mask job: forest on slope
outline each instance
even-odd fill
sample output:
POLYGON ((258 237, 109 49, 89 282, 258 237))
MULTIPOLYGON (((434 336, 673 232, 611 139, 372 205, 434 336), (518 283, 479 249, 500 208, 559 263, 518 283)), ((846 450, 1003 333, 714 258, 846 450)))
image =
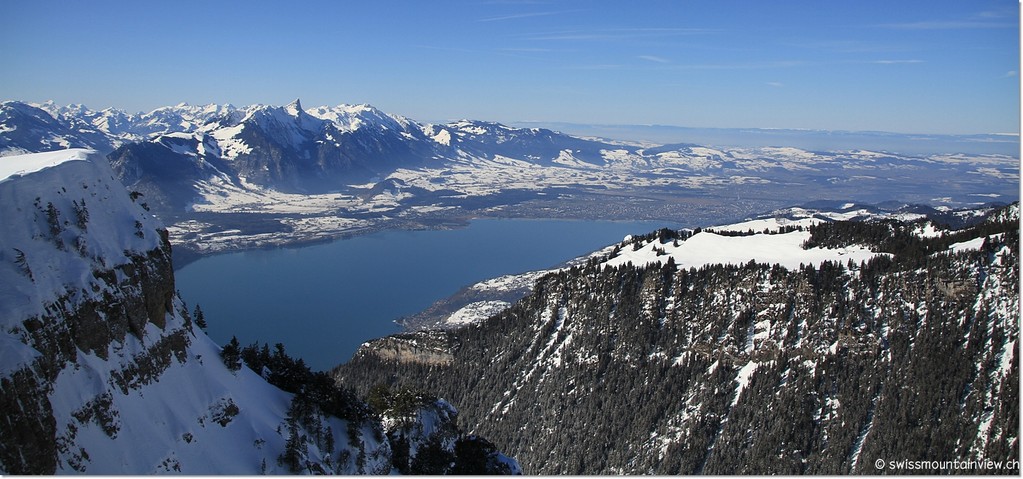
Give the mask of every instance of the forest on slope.
MULTIPOLYGON (((430 390, 460 405, 465 428, 486 436, 519 461, 529 474, 655 473, 660 474, 822 474, 881 473, 890 461, 1004 461, 1018 458, 1019 205, 1013 205, 978 224, 936 236, 904 234, 913 227, 900 221, 840 222, 814 227, 806 246, 861 244, 883 253, 865 262, 828 262, 791 269, 759 263, 678 268, 671 259, 659 265, 610 267, 599 259, 540 278, 530 296, 480 324, 444 333, 412 333, 401 340, 447 351, 450 361, 419 361, 414 357, 385 357, 371 345, 334 371, 336 378, 365 388, 375 384, 430 390)), ((669 242, 680 239, 661 234, 646 239, 669 242)), ((936 468, 912 471, 937 474, 936 468)))

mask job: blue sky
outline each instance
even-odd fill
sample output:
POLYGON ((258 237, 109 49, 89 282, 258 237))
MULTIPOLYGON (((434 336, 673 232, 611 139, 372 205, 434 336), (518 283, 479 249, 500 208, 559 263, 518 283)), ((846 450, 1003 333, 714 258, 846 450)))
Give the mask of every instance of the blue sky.
POLYGON ((1016 0, 838 1, 545 1, 541 0, 419 1, 90 1, 14 0, 0 2, 0 65, 0 98, 39 102, 47 100, 140 111, 177 103, 285 104, 298 97, 307 106, 364 103, 425 122, 467 118, 511 122, 522 121, 887 131, 919 133, 998 133, 1019 131, 1019 4, 1016 0))

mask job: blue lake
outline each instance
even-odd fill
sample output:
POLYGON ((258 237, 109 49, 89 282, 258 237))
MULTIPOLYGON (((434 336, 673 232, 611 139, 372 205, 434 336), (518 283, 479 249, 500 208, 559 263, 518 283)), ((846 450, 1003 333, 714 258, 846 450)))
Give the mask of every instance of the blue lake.
POLYGON ((473 283, 501 275, 548 268, 622 240, 627 234, 644 234, 666 225, 650 221, 636 222, 507 219, 472 221, 468 227, 454 230, 389 231, 307 247, 258 250, 212 256, 195 261, 176 272, 176 285, 191 310, 198 303, 206 315, 209 336, 222 345, 234 334, 244 346, 253 342, 283 343, 291 356, 303 358, 313 369, 325 370, 348 360, 362 342, 401 331, 393 320, 415 313, 473 283))

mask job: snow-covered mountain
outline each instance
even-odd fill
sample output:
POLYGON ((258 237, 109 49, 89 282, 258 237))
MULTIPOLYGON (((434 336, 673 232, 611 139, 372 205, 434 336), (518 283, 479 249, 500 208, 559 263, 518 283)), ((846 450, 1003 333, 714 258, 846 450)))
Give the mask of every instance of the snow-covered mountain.
POLYGON ((482 158, 492 158, 503 157, 523 160, 529 163, 547 166, 564 165, 590 167, 599 167, 607 164, 602 152, 613 145, 609 142, 580 139, 542 128, 515 128, 493 122, 462 120, 443 125, 427 127, 431 137, 437 141, 441 141, 467 156, 482 158))
POLYGON ((492 122, 469 120, 433 125, 382 112, 366 104, 307 108, 297 100, 286 106, 172 106, 141 114, 8 102, 0 104, 0 155, 80 145, 107 151, 117 176, 129 189, 143 193, 150 208, 168 221, 174 242, 199 253, 338 237, 375 229, 457 223, 467 217, 508 216, 662 220, 689 226, 719 219, 738 219, 761 211, 812 200, 896 201, 961 207, 992 201, 1004 204, 1018 199, 1019 159, 1010 156, 950 154, 906 155, 874 150, 812 151, 788 147, 720 148, 683 143, 653 145, 572 136, 541 128, 516 128, 492 122))
POLYGON ((283 107, 259 106, 247 109, 245 116, 236 122, 228 121, 207 124, 203 129, 219 142, 222 157, 231 167, 232 173, 251 183, 284 191, 317 192, 336 190, 346 181, 382 176, 402 165, 415 165, 431 157, 431 143, 416 124, 390 117, 370 107, 319 108, 315 110, 321 117, 308 114, 297 100, 283 107))
POLYGON ((0 156, 57 150, 74 147, 81 148, 92 148, 101 151, 112 151, 111 139, 105 133, 90 126, 82 127, 75 122, 62 121, 43 110, 24 103, 8 101, 0 104, 0 156))
POLYGON ((252 362, 213 343, 198 326, 175 291, 169 237, 157 219, 115 179, 106 158, 92 150, 75 149, 9 157, 0 162, 0 215, 6 223, 0 238, 0 474, 88 473, 104 475, 166 473, 203 474, 435 472, 519 472, 518 465, 480 437, 463 434, 457 426, 457 411, 444 400, 419 395, 399 408, 372 409, 344 388, 286 357, 282 348, 255 370, 252 362), (442 467, 428 468, 440 458, 442 467))
MULTIPOLYGON (((126 142, 142 141, 163 134, 195 131, 200 127, 215 119, 230 117, 238 110, 233 105, 210 105, 195 106, 184 103, 172 106, 158 108, 150 112, 133 114, 120 110, 109 108, 97 111, 82 105, 59 106, 50 101, 42 104, 28 105, 45 111, 58 121, 74 128, 97 131, 109 136, 111 145, 117 146, 126 142)), ((4 102, 3 106, 12 105, 20 102, 4 102)))
MULTIPOLYGON (((282 107, 257 105, 238 110, 234 114, 212 119, 197 128, 181 132, 207 135, 215 140, 218 149, 207 150, 207 158, 213 154, 227 166, 222 172, 234 178, 234 184, 248 184, 283 192, 316 193, 342 190, 348 185, 380 180, 399 170, 423 171, 442 166, 452 161, 462 164, 467 160, 498 158, 521 158, 534 164, 552 165, 567 158, 584 157, 598 166, 604 163, 600 151, 606 144, 573 138, 549 130, 512 128, 495 123, 462 121, 444 125, 423 125, 403 117, 386 114, 368 105, 344 105, 306 109, 297 101, 282 107), (574 148, 575 156, 564 153, 574 148)), ((115 171, 138 168, 129 158, 148 144, 161 142, 159 134, 144 142, 128 144, 114 152, 115 171)), ((191 199, 201 201, 202 197, 197 195, 191 199)), ((179 150, 178 155, 191 154, 179 150)), ((205 178, 191 180, 198 183, 205 178)))
MULTIPOLYGON (((466 423, 518 457, 528 471, 543 474, 894 474, 912 460, 905 472, 934 474, 962 470, 1000 474, 1019 474, 1019 203, 1004 208, 948 211, 969 225, 958 228, 907 210, 886 213, 851 203, 835 210, 793 208, 735 224, 692 230, 662 230, 628 239, 561 269, 529 277, 535 282, 522 300, 493 307, 479 318, 464 308, 449 316, 453 330, 406 333, 370 342, 334 372, 337 377, 363 384, 385 376, 411 388, 428 382, 460 403, 466 423)), ((472 286, 480 291, 514 289, 520 278, 504 277, 472 286)))

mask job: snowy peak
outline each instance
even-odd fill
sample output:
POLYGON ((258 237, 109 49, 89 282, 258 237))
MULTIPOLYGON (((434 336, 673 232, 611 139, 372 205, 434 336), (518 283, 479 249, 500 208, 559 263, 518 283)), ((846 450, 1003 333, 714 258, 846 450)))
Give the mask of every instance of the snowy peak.
POLYGON ((115 135, 125 134, 130 132, 132 125, 132 118, 127 114, 122 111, 108 108, 101 111, 99 115, 91 122, 93 126, 102 131, 115 135))
POLYGON ((17 154, 75 147, 88 147, 107 153, 121 145, 171 133, 197 131, 209 123, 230 121, 237 109, 230 105, 215 105, 191 106, 187 104, 159 108, 147 113, 130 114, 118 109, 109 108, 99 111, 93 110, 83 105, 56 106, 52 101, 36 105, 19 102, 5 102, 0 108, 0 117, 7 116, 0 138, 0 153, 17 154))
POLYGON ((139 186, 162 197, 174 198, 174 205, 186 205, 195 198, 185 198, 199 186, 179 184, 182 180, 204 180, 189 169, 185 176, 165 174, 168 167, 157 164, 182 165, 188 162, 186 157, 201 158, 225 176, 229 183, 238 185, 244 182, 281 191, 305 193, 339 189, 346 178, 368 178, 385 176, 397 167, 421 162, 436 156, 435 144, 424 135, 420 126, 406 119, 390 116, 368 105, 320 107, 307 111, 299 99, 283 106, 255 105, 239 109, 209 105, 202 107, 177 106, 161 109, 145 116, 154 129, 165 129, 163 133, 147 133, 148 140, 126 145, 112 154, 117 173, 131 185, 145 176, 141 170, 150 170, 149 185, 139 186), (186 146, 180 140, 189 134, 206 135, 198 145, 186 146), (183 158, 168 158, 162 150, 154 150, 146 144, 160 145, 183 158), (162 160, 154 161, 143 153, 158 155, 162 160))
POLYGON ((6 155, 58 150, 69 148, 90 148, 109 152, 112 148, 111 143, 104 133, 97 130, 90 124, 83 120, 73 124, 63 122, 52 116, 46 111, 26 103, 15 101, 0 102, 0 156, 6 155))
POLYGON ((176 106, 158 108, 150 112, 141 114, 134 118, 134 123, 132 133, 142 138, 148 137, 152 135, 164 134, 176 132, 189 132, 198 130, 208 123, 230 117, 237 109, 231 105, 223 105, 211 104, 199 106, 194 106, 183 103, 176 106))
POLYGON ((333 107, 323 106, 311 109, 307 112, 315 117, 334 123, 340 131, 353 131, 366 127, 387 130, 401 131, 412 124, 410 120, 389 115, 368 104, 354 105, 341 104, 333 107))
POLYGON ((265 105, 258 105, 250 108, 241 123, 254 123, 262 126, 267 125, 271 127, 287 126, 302 130, 316 130, 322 122, 309 115, 303 110, 299 101, 295 101, 287 105, 280 107, 265 105))
POLYGON ((548 138, 554 134, 551 130, 535 128, 527 129, 510 127, 496 122, 461 120, 446 125, 459 137, 467 141, 486 141, 499 144, 518 139, 531 138, 548 138))
POLYGON ((300 99, 296 99, 290 103, 283 108, 287 111, 289 115, 295 116, 299 116, 304 113, 305 113, 300 101, 300 99))

